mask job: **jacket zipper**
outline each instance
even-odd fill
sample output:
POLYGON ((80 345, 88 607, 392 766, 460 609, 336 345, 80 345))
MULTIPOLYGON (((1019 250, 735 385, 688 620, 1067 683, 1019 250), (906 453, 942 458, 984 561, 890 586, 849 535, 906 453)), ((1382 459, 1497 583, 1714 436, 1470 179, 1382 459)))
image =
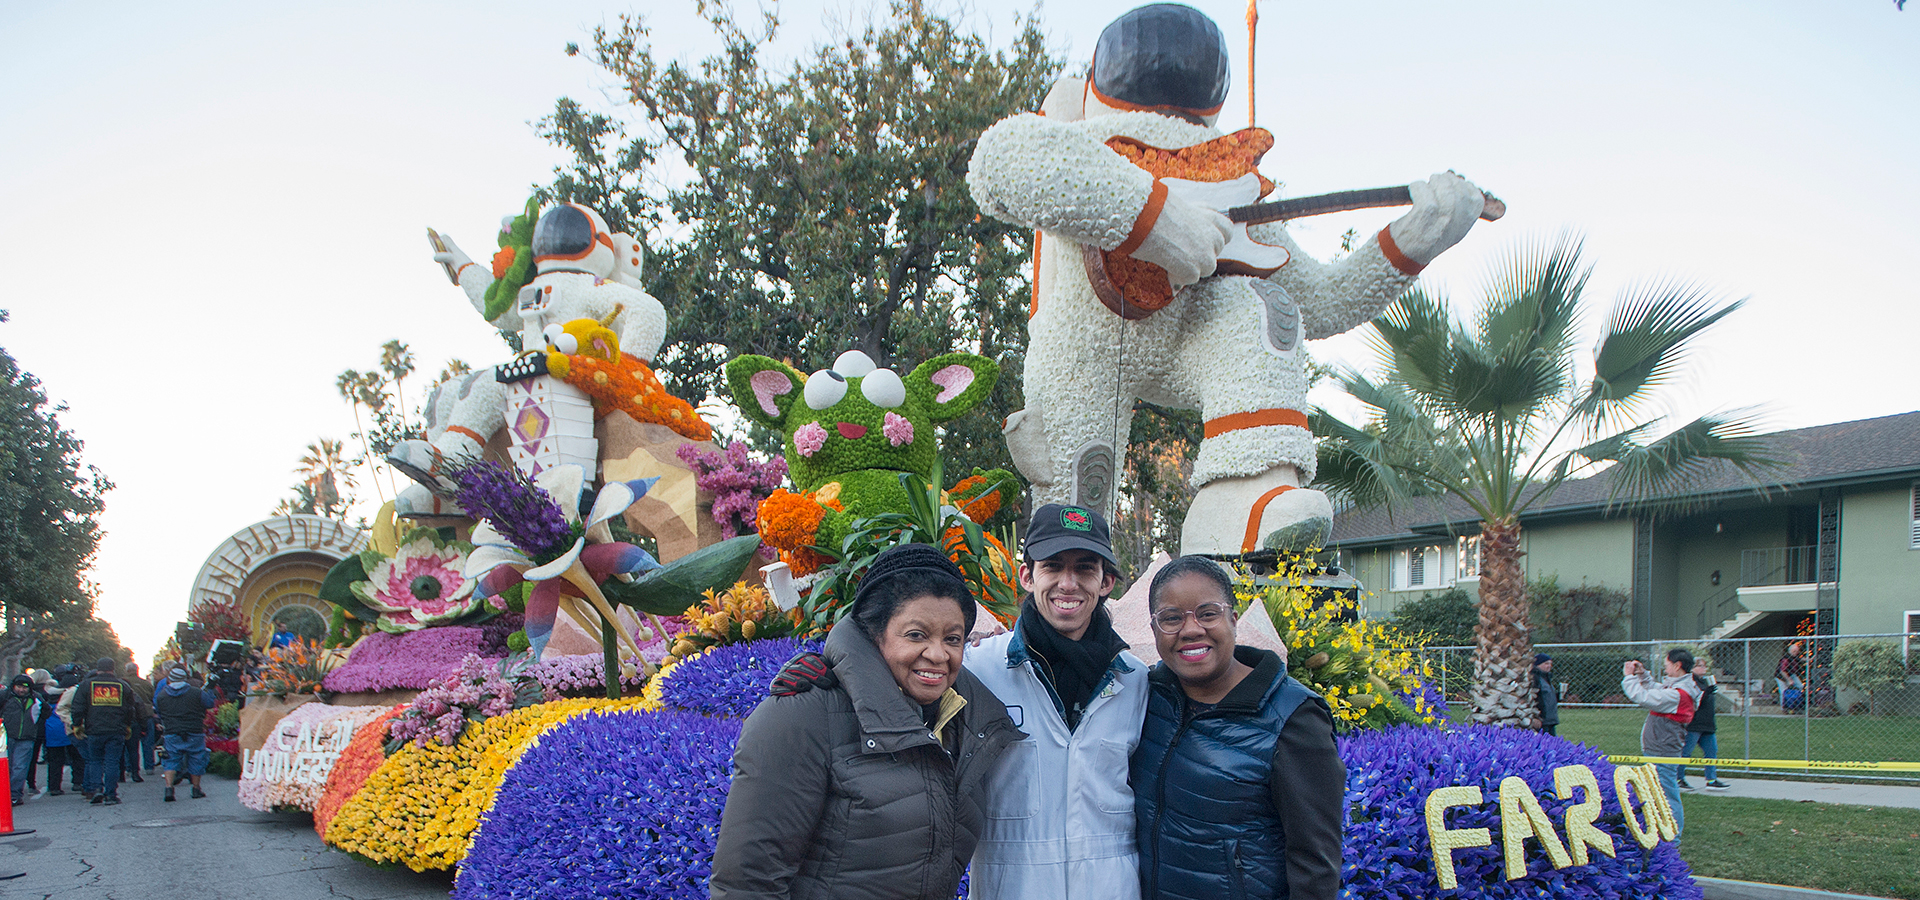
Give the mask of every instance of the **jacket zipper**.
POLYGON ((1168 746, 1157 773, 1156 786, 1156 803, 1150 835, 1152 852, 1148 898, 1157 897, 1159 844, 1161 833, 1161 823, 1166 803, 1166 773, 1174 757, 1174 752, 1191 723, 1199 718, 1212 714, 1216 710, 1210 710, 1191 716, 1186 715, 1187 705, 1184 693, 1175 691, 1176 709, 1182 720, 1168 746))

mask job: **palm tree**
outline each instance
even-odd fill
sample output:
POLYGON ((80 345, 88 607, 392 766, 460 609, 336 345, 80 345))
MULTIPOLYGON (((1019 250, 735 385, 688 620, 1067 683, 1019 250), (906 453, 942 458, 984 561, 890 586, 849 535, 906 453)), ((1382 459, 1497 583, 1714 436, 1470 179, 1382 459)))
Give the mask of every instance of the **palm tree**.
POLYGON ((343 442, 328 438, 321 438, 306 447, 306 453, 299 458, 296 473, 302 479, 296 490, 299 500, 310 504, 313 513, 329 517, 344 515, 354 501, 350 492, 356 485, 350 464, 344 457, 343 442))
POLYGON ((1743 300, 1721 305, 1699 287, 1658 284, 1627 290, 1617 299, 1593 356, 1590 381, 1580 382, 1574 373, 1575 337, 1590 267, 1581 260, 1579 239, 1564 235, 1550 244, 1522 247, 1502 264, 1471 325, 1453 321, 1444 297, 1416 288, 1375 319, 1373 341, 1384 371, 1377 379, 1349 369, 1338 376, 1348 393, 1370 408, 1370 421, 1358 428, 1316 408, 1315 432, 1324 438, 1321 481, 1329 490, 1362 504, 1390 502, 1417 495, 1451 495, 1479 516, 1481 576, 1472 716, 1481 723, 1537 725, 1526 587, 1520 562, 1520 515, 1567 480, 1605 469, 1611 474, 1610 503, 1647 503, 1723 460, 1751 476, 1775 464, 1764 456, 1748 412, 1705 415, 1655 440, 1657 420, 1633 421, 1652 394, 1678 376, 1686 350, 1696 336, 1741 306, 1743 300))

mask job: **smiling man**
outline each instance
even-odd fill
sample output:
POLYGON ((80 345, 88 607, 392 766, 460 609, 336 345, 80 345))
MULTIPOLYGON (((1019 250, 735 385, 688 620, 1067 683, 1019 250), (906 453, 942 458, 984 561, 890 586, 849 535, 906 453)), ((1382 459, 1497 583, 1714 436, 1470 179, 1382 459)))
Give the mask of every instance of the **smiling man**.
POLYGON ((966 653, 965 667, 1000 699, 1027 738, 1011 745, 987 784, 987 822, 973 861, 970 890, 974 898, 1090 898, 1132 900, 1139 896, 1132 793, 1128 780, 1128 759, 1139 741, 1147 697, 1145 667, 1115 632, 1105 603, 1119 576, 1106 521, 1091 509, 1049 503, 1035 511, 1024 542, 1019 581, 1029 595, 1013 630, 987 639, 966 653))

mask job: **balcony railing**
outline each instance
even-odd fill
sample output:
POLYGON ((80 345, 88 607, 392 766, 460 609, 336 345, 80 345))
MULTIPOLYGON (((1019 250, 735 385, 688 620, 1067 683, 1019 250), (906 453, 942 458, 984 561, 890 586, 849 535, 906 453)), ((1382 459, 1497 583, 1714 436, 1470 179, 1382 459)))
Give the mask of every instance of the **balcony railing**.
POLYGON ((1817 580, 1817 546, 1802 546, 1742 550, 1740 587, 1748 587, 1805 584, 1814 584, 1817 580))

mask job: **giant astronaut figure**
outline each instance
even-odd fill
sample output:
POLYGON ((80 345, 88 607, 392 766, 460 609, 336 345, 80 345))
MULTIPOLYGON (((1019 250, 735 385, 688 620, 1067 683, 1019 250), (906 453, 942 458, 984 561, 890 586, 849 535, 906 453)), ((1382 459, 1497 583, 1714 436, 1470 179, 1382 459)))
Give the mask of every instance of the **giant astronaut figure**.
POLYGON ((1300 342, 1338 334, 1368 321, 1411 285, 1421 268, 1464 236, 1482 210, 1482 192, 1450 172, 1410 186, 1414 208, 1334 265, 1307 258, 1280 224, 1254 225, 1248 235, 1285 262, 1265 278, 1212 273, 1233 226, 1219 212, 1176 195, 1108 143, 1117 137, 1164 149, 1194 147, 1224 136, 1213 127, 1227 90, 1227 53, 1219 28, 1201 12, 1178 4, 1155 4, 1130 11, 1108 26, 1099 39, 1088 83, 1066 78, 1051 91, 1040 115, 1022 114, 998 122, 981 136, 972 160, 968 184, 978 205, 990 215, 1039 230, 1035 300, 1025 372, 1026 408, 1009 416, 1005 433, 1013 459, 1035 488, 1035 501, 1108 507, 1117 454, 1128 434, 1134 399, 1201 411, 1206 427, 1192 478, 1199 491, 1186 518, 1183 553, 1236 554, 1258 549, 1292 549, 1324 541, 1333 510, 1324 494, 1304 488, 1315 472, 1315 454, 1304 413, 1307 384, 1300 342), (1164 268, 1174 291, 1170 303, 1143 318, 1124 319, 1099 299, 1082 255, 1085 244, 1164 268))
MULTIPOLYGON (((660 303, 641 288, 643 253, 640 243, 629 235, 612 232, 598 212, 579 204, 565 202, 545 212, 536 223, 531 244, 537 275, 521 289, 515 303, 490 323, 503 330, 518 330, 526 351, 544 350, 552 331, 574 319, 608 319, 619 338, 621 351, 650 364, 665 340, 666 315, 660 303)), ((401 441, 388 455, 388 461, 421 484, 402 493, 395 506, 401 515, 460 515, 444 497, 452 483, 443 474, 449 466, 479 458, 491 436, 503 426, 508 391, 490 367, 442 384, 428 401, 429 439, 401 441)), ((494 280, 491 272, 449 242, 433 258, 449 268, 477 311, 485 312, 485 291, 494 280)))

